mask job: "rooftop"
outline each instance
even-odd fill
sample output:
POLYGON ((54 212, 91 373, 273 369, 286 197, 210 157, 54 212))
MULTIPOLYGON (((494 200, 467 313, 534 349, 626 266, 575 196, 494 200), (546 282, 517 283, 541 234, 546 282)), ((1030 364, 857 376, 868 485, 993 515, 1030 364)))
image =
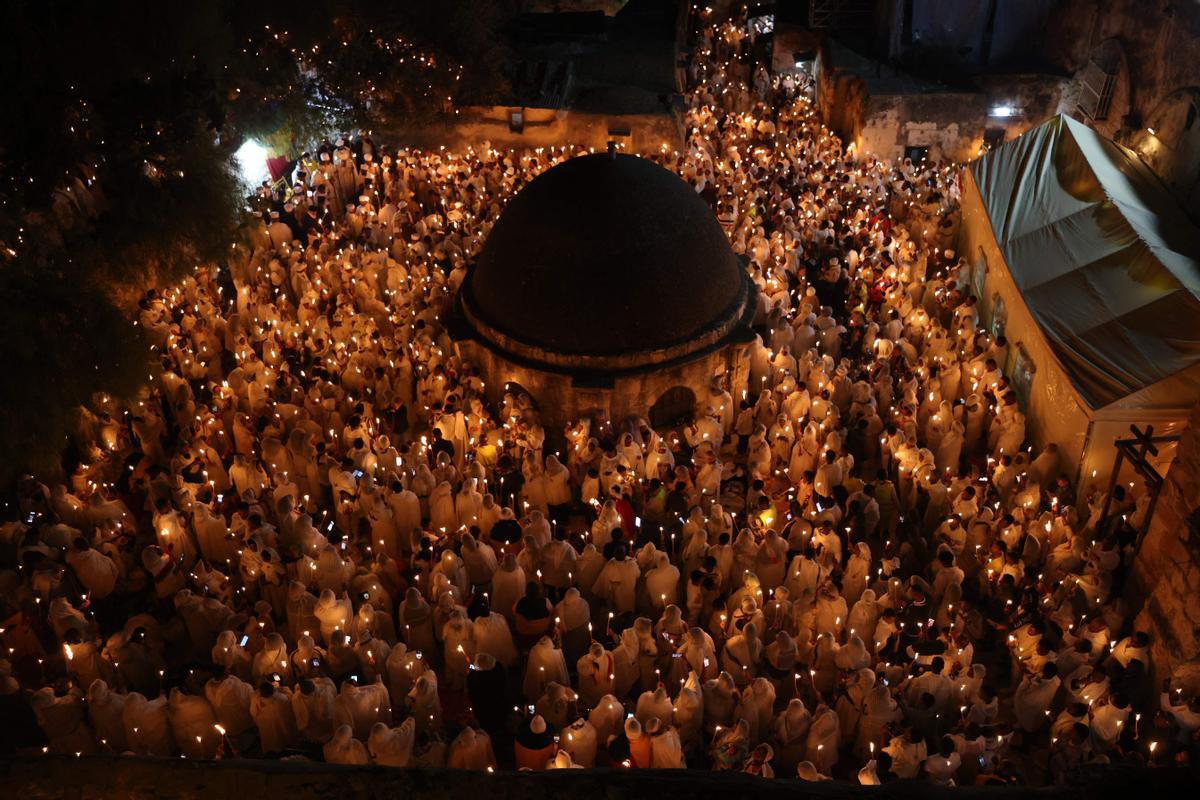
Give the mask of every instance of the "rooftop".
POLYGON ((680 92, 676 69, 679 40, 679 4, 673 0, 631 0, 612 17, 598 10, 555 13, 526 13, 516 16, 508 31, 514 57, 510 64, 499 66, 511 75, 512 94, 504 103, 539 108, 583 108, 600 113, 639 113, 670 112, 673 96, 680 92))
POLYGON ((624 154, 596 154, 571 159, 537 177, 509 202, 492 230, 461 292, 465 312, 478 332, 505 349, 553 363, 561 356, 565 365, 586 365, 589 356, 599 365, 619 357, 627 367, 629 354, 647 354, 655 362, 685 354, 722 338, 739 321, 749 293, 747 277, 710 208, 685 181, 651 161, 624 154))

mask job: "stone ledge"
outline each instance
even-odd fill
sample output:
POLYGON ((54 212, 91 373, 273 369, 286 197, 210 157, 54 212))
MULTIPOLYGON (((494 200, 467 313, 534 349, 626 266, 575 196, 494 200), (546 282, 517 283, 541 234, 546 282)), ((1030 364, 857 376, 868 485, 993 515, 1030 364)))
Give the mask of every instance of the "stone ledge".
POLYGON ((574 800, 609 800, 689 795, 689 800, 728 800, 748 797, 789 799, 895 798, 899 800, 986 800, 1102 800, 1131 797, 1190 796, 1200 776, 1190 770, 1171 768, 1100 767, 1079 772, 1068 785, 1042 788, 1024 787, 938 787, 917 781, 901 781, 881 787, 863 787, 841 782, 807 783, 796 780, 765 780, 741 774, 664 770, 570 770, 535 773, 485 773, 438 769, 398 769, 328 765, 324 763, 233 760, 212 762, 108 756, 83 757, 48 756, 0 758, 0 782, 7 796, 31 800, 87 800, 91 798, 165 798, 195 800, 232 797, 281 798, 288 800, 339 800, 343 798, 437 798, 441 800, 536 800, 570 797, 574 800))
POLYGON ((551 344, 522 341, 482 316, 471 297, 471 274, 467 276, 454 301, 452 314, 456 319, 452 325, 457 339, 472 339, 515 363, 524 363, 540 369, 574 375, 602 374, 608 376, 649 372, 693 359, 731 343, 749 341, 752 337, 749 332, 756 308, 757 287, 743 270, 740 274, 742 284, 735 298, 725 310, 704 329, 667 346, 653 350, 592 354, 557 352, 551 344))

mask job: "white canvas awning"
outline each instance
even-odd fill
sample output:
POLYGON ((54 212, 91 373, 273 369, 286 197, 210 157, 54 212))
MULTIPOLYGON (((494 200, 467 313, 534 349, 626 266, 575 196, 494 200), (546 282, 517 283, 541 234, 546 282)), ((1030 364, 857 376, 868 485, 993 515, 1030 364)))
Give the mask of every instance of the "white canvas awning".
MULTIPOLYGON (((1062 368, 1082 398, 1093 409, 1104 408, 1200 363, 1200 231, 1184 214, 1155 174, 1131 151, 1104 138, 1083 124, 1061 115, 992 151, 970 167, 1009 274, 1062 368)), ((1179 399, 1183 406, 1194 402, 1195 396, 1179 399)))

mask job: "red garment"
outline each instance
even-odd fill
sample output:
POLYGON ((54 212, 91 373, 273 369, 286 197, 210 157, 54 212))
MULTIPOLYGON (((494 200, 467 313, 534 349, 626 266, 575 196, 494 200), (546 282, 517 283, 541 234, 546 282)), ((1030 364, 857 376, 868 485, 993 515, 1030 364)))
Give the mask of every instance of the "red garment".
POLYGON ((652 756, 652 744, 649 736, 644 735, 637 739, 629 741, 630 759, 630 766, 634 768, 650 768, 652 756))
POLYGON ((282 156, 268 157, 266 162, 272 181, 276 181, 285 176, 289 162, 286 156, 282 156))
POLYGON ((615 508, 621 518, 621 526, 627 541, 631 542, 634 541, 636 530, 636 513, 631 502, 626 498, 623 497, 615 503, 615 508))
POLYGON ((868 299, 873 303, 882 303, 886 298, 886 287, 883 280, 879 280, 872 284, 869 290, 868 299))
POLYGON ((536 750, 525 747, 518 742, 514 742, 515 762, 518 770, 526 768, 532 771, 542 771, 546 769, 547 762, 554 757, 557 751, 557 745, 550 743, 545 747, 536 750))
POLYGON ((592 675, 593 684, 599 684, 602 676, 606 680, 614 676, 613 659, 611 655, 606 655, 606 667, 604 672, 594 671, 592 675))

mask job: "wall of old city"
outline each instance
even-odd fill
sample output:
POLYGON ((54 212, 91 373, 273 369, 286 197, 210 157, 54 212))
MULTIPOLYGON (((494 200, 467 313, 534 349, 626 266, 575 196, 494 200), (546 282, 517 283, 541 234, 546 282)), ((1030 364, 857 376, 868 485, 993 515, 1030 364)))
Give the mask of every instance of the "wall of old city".
MULTIPOLYGON (((1113 100, 1106 118, 1095 127, 1135 150, 1162 178, 1194 219, 1200 218, 1200 51, 1200 4, 1187 0, 1062 0, 1046 32, 1046 49, 1077 75, 1093 60, 1115 74, 1113 100)), ((1136 624, 1154 636, 1153 661, 1157 679, 1174 675, 1177 681, 1200 690, 1200 473, 1200 409, 1199 405, 1179 446, 1148 533, 1137 554, 1133 583, 1139 599, 1145 600, 1136 624)))
POLYGON ((1151 524, 1137 554, 1133 576, 1133 600, 1144 599, 1136 624, 1139 629, 1149 631, 1153 638, 1153 665, 1159 679, 1177 672, 1200 675, 1200 405, 1197 406, 1179 444, 1175 460, 1168 472, 1151 524))
POLYGON ((1200 218, 1200 127, 1197 118, 1200 107, 1200 5, 1192 0, 1061 0, 1048 20, 1042 50, 1067 74, 1075 75, 1076 86, 1088 62, 1094 60, 1116 77, 1109 113, 1095 124, 1098 130, 1136 150, 1163 178, 1194 218, 1200 218))
POLYGON ((866 105, 869 99, 865 81, 855 75, 838 70, 824 53, 818 63, 816 87, 816 105, 823 123, 846 143, 858 143, 862 135, 866 105))
POLYGON ((850 70, 839 64, 837 55, 827 48, 822 51, 817 72, 817 105, 824 123, 840 137, 865 152, 884 158, 901 159, 910 147, 927 148, 930 159, 967 162, 980 155, 989 130, 1002 141, 1013 139, 1058 111, 1068 82, 1054 76, 1032 75, 998 75, 978 78, 972 88, 952 91, 880 67, 878 77, 855 55, 850 70), (1009 116, 997 117, 989 112, 1003 106, 1014 110, 1009 116))
POLYGON ((901 159, 909 147, 927 147, 930 160, 967 161, 979 153, 987 123, 987 98, 977 93, 950 93, 943 94, 886 95, 869 97, 862 109, 863 116, 859 145, 865 152, 892 159, 901 159))

